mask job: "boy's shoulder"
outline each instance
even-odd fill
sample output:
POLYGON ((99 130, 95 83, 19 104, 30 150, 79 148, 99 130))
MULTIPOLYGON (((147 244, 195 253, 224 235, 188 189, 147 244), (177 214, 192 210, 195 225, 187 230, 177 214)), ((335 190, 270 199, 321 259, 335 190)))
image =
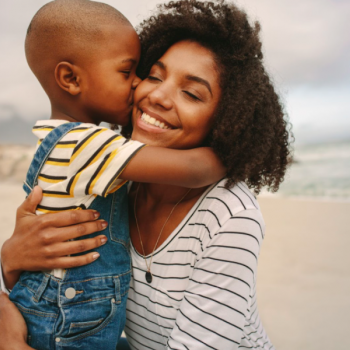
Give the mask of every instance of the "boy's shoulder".
MULTIPOLYGON (((111 137, 119 137, 124 140, 124 137, 106 127, 98 126, 94 124, 88 123, 80 123, 67 133, 67 137, 77 140, 85 138, 89 136, 94 137, 101 135, 103 139, 107 139, 111 137)), ((38 120, 31 130, 37 136, 39 140, 43 140, 52 130, 62 125, 69 123, 68 121, 64 120, 51 119, 49 120, 38 120)))

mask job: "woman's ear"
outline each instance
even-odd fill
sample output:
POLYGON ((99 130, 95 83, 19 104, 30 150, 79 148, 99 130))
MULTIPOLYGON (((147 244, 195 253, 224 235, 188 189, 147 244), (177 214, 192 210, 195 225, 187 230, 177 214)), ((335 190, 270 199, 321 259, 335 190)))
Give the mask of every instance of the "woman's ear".
POLYGON ((81 91, 80 82, 80 78, 78 72, 79 71, 77 66, 75 66, 68 62, 61 62, 56 65, 55 71, 55 79, 60 88, 72 95, 78 95, 81 91))

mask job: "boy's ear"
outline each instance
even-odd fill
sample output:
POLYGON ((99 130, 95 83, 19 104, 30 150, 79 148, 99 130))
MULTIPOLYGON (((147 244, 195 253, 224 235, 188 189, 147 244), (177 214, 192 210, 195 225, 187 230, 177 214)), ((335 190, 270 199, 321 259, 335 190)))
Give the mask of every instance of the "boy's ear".
POLYGON ((68 62, 61 62, 56 65, 55 71, 55 79, 60 88, 72 95, 78 95, 81 91, 80 83, 80 79, 77 67, 68 62))

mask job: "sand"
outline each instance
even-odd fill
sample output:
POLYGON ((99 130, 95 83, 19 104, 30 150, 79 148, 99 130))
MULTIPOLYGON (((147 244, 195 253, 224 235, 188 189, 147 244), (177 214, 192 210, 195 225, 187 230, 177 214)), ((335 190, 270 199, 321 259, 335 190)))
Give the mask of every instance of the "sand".
POLYGON ((277 349, 282 350, 308 349, 313 350, 346 350, 350 349, 348 312, 350 315, 350 255, 347 250, 350 245, 350 203, 323 202, 311 200, 260 198, 260 203, 267 227, 267 232, 259 263, 258 292, 258 299, 261 317, 268 332, 277 349))
MULTIPOLYGON (((267 197, 259 199, 267 227, 266 235, 259 261, 258 298, 260 314, 266 329, 277 350, 350 350, 348 311, 350 315, 350 255, 347 250, 350 245, 350 203, 341 203, 267 197)), ((14 225, 16 207, 25 198, 20 184, 6 180, 0 183, 1 196, 0 203, 0 246, 11 233, 14 225)))

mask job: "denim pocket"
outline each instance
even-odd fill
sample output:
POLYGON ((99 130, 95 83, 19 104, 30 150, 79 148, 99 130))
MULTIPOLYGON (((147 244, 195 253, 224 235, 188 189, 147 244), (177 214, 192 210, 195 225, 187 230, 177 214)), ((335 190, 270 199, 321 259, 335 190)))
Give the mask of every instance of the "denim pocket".
POLYGON ((106 318, 99 319, 91 321, 75 322, 72 321, 69 326, 69 331, 67 336, 60 336, 60 340, 62 343, 66 343, 75 341, 80 340, 93 335, 99 332, 106 327, 109 323, 113 321, 117 311, 117 306, 114 299, 109 299, 110 311, 106 318))
POLYGON ((79 322, 72 322, 70 325, 68 335, 71 336, 78 334, 85 333, 83 332, 89 331, 94 328, 100 325, 104 320, 105 319, 100 319, 95 321, 79 322))

